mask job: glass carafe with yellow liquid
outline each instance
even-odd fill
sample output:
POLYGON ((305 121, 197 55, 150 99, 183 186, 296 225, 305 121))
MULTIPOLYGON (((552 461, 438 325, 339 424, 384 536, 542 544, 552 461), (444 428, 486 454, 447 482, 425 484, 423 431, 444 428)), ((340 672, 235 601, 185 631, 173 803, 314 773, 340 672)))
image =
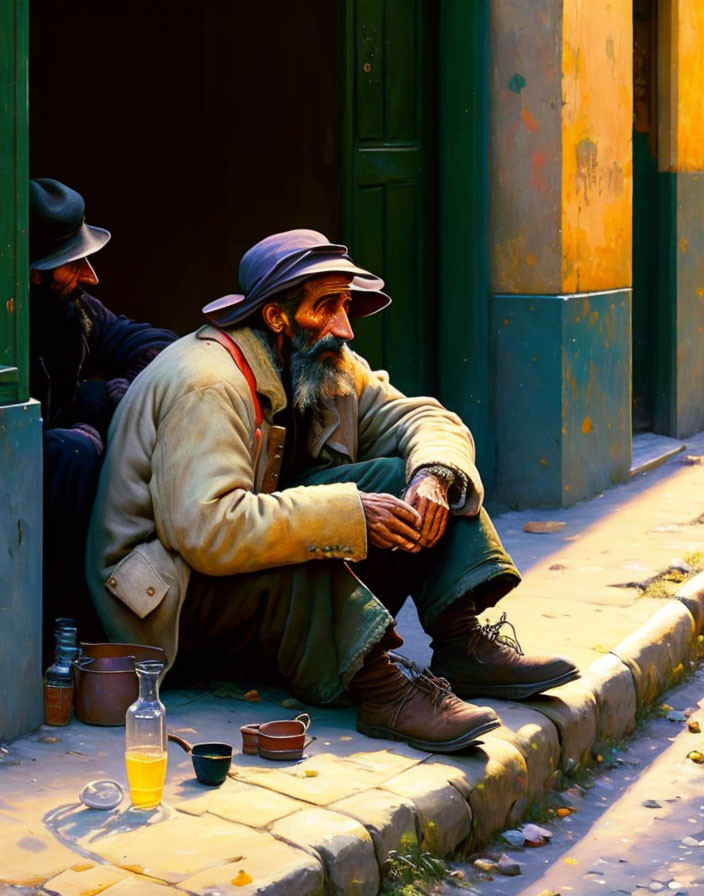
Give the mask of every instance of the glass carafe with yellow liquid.
POLYGON ((164 667, 162 663, 151 661, 135 662, 135 668, 139 681, 139 697, 128 709, 126 715, 126 769, 132 805, 138 809, 151 809, 157 807, 161 802, 167 764, 167 739, 165 706, 159 700, 159 679, 164 667))

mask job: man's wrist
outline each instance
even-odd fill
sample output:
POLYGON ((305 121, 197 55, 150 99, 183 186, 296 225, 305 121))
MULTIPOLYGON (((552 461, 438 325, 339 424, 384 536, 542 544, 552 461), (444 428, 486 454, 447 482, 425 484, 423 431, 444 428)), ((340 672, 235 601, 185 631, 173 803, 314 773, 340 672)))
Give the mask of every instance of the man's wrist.
POLYGON ((458 469, 441 464, 428 464, 418 468, 414 475, 414 479, 419 475, 434 475, 446 488, 451 510, 463 508, 466 498, 469 481, 466 476, 458 469))
POLYGON ((419 468, 414 475, 414 479, 420 476, 425 476, 432 475, 449 490, 455 481, 455 472, 449 468, 440 464, 431 464, 419 468))

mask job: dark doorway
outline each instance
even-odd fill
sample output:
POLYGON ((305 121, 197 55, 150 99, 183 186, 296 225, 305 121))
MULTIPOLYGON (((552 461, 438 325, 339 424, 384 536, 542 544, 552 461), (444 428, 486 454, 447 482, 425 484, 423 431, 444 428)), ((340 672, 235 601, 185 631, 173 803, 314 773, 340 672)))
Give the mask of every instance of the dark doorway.
POLYGON ((321 230, 333 240, 341 238, 341 71, 337 4, 328 0, 273 0, 262 5, 241 0, 150 0, 66 0, 31 0, 30 91, 31 175, 59 178, 85 194, 89 222, 110 228, 114 239, 94 260, 101 280, 95 294, 113 310, 186 332, 200 322, 199 307, 217 296, 237 290, 237 263, 244 249, 268 233, 300 226, 321 230))
POLYGON ((633 282, 632 307, 633 385, 633 433, 653 430, 653 419, 656 367, 656 335, 658 231, 657 135, 657 0, 634 0, 634 118, 633 141, 633 282))

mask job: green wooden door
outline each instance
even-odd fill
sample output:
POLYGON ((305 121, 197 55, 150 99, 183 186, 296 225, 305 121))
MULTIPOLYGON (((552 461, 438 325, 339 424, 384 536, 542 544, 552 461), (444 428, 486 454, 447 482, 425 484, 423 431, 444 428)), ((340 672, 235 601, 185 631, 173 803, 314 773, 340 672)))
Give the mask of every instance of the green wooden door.
POLYGON ((647 135, 633 130, 633 259, 632 320, 632 402, 633 432, 653 431, 653 413, 654 409, 656 324, 658 236, 657 164, 648 147, 647 135))
POLYGON ((409 393, 426 393, 436 391, 436 219, 435 132, 436 85, 435 70, 436 43, 435 4, 432 0, 344 0, 345 75, 343 236, 355 260, 384 278, 394 303, 386 312, 355 324, 355 348, 375 367, 387 367, 396 386, 409 393))
POLYGON ((657 0, 634 0, 633 15, 634 52, 633 200, 632 204, 633 226, 632 339, 632 419, 634 432, 653 430, 654 398, 656 378, 658 329, 656 323, 658 284, 658 228, 660 221, 658 198, 657 148, 657 0))
POLYGON ((27 65, 28 53, 28 0, 1 0, 0 6, 0 152, 3 162, 0 168, 0 405, 22 402, 29 398, 28 371, 28 250, 27 229, 28 207, 28 126, 27 65))

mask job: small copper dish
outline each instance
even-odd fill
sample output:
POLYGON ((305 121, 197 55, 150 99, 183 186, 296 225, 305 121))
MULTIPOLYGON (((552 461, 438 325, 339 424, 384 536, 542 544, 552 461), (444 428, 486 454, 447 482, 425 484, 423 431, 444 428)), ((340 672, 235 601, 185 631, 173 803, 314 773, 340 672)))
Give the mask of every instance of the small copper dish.
POLYGON ((259 755, 259 724, 250 724, 241 727, 240 730, 242 737, 242 752, 247 755, 259 755))
POLYGON ((316 739, 312 737, 305 738, 310 724, 310 718, 307 713, 302 713, 294 719, 273 721, 260 724, 258 728, 258 752, 261 757, 272 760, 285 761, 294 761, 302 759, 304 750, 316 739))
POLYGON ((309 715, 301 712, 294 720, 278 720, 259 724, 253 723, 241 727, 242 743, 242 752, 247 755, 258 755, 267 759, 283 761, 296 761, 302 758, 304 750, 315 740, 314 736, 305 737, 311 722, 309 715))

